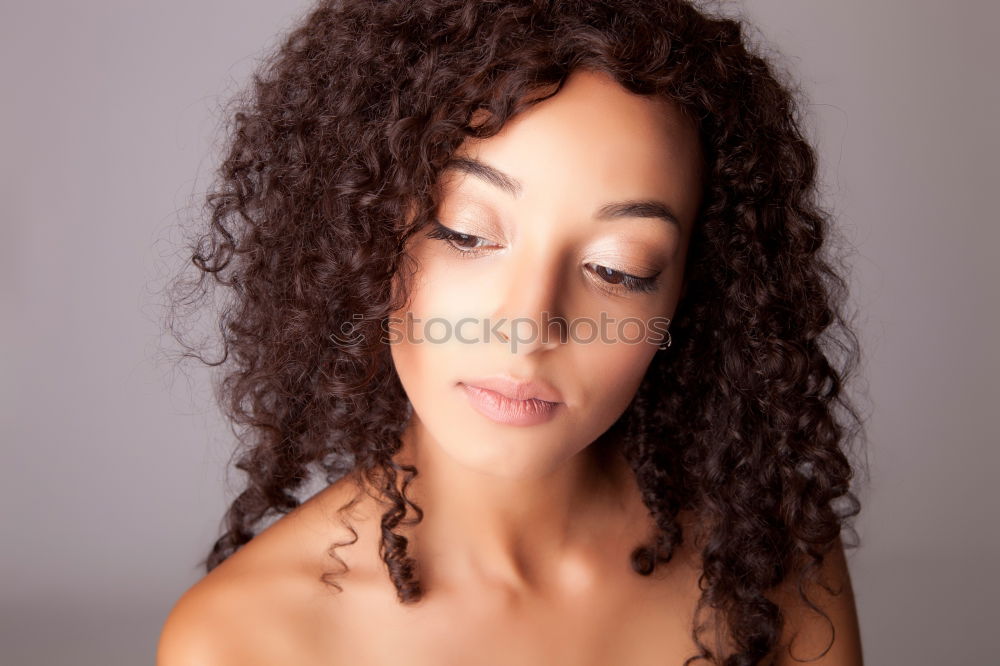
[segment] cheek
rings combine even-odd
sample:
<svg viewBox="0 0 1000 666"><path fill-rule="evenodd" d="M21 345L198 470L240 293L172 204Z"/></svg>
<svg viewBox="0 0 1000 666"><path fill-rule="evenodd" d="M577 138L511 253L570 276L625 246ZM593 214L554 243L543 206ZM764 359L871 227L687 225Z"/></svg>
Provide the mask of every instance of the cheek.
<svg viewBox="0 0 1000 666"><path fill-rule="evenodd" d="M619 418L633 398L650 363L656 352L656 347L647 343L633 344L619 342L611 344L581 344L576 346L571 367L574 367L581 398L580 404L585 407L589 427L586 436L594 439L606 430Z"/></svg>
<svg viewBox="0 0 1000 666"><path fill-rule="evenodd" d="M477 280L462 274L456 269L455 260L440 256L440 251L427 239L412 248L411 255L416 261L417 271L412 277L408 305L393 314L392 339L401 342L392 345L392 354L405 387L407 377L415 389L418 382L426 382L428 378L456 378L469 369L461 360L471 354L475 356L474 346L463 342L480 338L482 326L476 323L484 320L480 305L489 300L492 293L491 283L480 275Z"/></svg>
<svg viewBox="0 0 1000 666"><path fill-rule="evenodd" d="M428 319L440 314L434 312L435 308L428 300L433 296L433 289L428 289L426 275L419 271L413 278L413 285L409 291L410 301L404 309L394 312L390 323L391 337L391 355L401 382L413 401L418 403L418 397L422 392L421 384L427 381L427 370L433 366L432 356L437 346L425 343L428 328L433 336L433 323L428 327Z"/></svg>
<svg viewBox="0 0 1000 666"><path fill-rule="evenodd" d="M404 308L393 313L390 323L390 349L393 362L401 383L418 413L443 408L441 391L462 373L460 354L462 346L454 334L454 323L464 315L457 310L467 299L456 297L456 280L443 279L435 268L439 262L417 255L419 270L412 277L412 286L409 291L409 302Z"/></svg>

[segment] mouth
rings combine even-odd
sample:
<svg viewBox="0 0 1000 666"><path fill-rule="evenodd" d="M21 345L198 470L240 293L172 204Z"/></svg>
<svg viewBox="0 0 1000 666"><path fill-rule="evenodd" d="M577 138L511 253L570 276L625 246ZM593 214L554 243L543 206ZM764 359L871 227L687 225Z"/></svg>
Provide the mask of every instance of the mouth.
<svg viewBox="0 0 1000 666"><path fill-rule="evenodd" d="M555 417L563 403L544 400L534 397L523 399L512 398L492 389L461 382L460 386L474 409L494 422L502 425L521 426L537 425L548 422Z"/></svg>

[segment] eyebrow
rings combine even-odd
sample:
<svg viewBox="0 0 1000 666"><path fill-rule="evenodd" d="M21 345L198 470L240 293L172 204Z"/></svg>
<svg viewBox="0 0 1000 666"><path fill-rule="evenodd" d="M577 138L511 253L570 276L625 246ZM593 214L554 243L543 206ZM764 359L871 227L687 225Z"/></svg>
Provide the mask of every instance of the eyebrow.
<svg viewBox="0 0 1000 666"><path fill-rule="evenodd" d="M676 226L679 230L681 226L677 216L669 205L661 201L650 199L628 200L605 203L599 208L594 217L599 220L607 220L625 218L656 218ZM523 191L523 183L494 167L473 157L452 157L444 168L470 174L500 189L516 199Z"/></svg>

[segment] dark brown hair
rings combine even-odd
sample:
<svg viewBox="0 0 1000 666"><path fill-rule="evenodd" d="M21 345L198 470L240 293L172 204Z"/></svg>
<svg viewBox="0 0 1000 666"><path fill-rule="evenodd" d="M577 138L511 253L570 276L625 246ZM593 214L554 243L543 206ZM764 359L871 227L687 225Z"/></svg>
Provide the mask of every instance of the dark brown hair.
<svg viewBox="0 0 1000 666"><path fill-rule="evenodd" d="M677 513L691 509L705 527L698 611L714 607L725 621L735 653L717 655L694 634L700 657L730 666L757 664L770 657L780 637L782 614L765 593L787 579L797 581L800 595L860 508L850 485L855 469L848 455L863 425L843 386L859 361L858 341L843 314L848 289L837 262L820 251L829 247L830 217L817 203L817 157L804 136L796 90L750 45L741 20L707 13L682 0L362 0L320 3L292 30L235 102L224 160L207 198L208 227L191 244L198 279L178 279L169 325L176 336L180 313L221 287L221 358L209 362L185 343L187 354L219 369L217 395L240 440L236 467L246 473L246 484L225 515L225 529L203 564L210 571L258 533L264 523L299 506L298 492L317 470L329 484L349 470L359 473L389 503L381 524L381 555L402 603L416 602L423 592L405 538L396 530L414 505L396 483L401 470L407 482L418 470L395 463L408 404L381 333L383 322L407 300L389 286L404 266L405 241L432 217L437 202L434 185L449 156L468 137L493 137L510 117L558 90L570 72L582 67L607 73L630 92L671 99L696 121L705 160L705 187L687 259L687 288L671 321L672 348L655 356L631 405L613 427L659 531L655 542L636 546L630 563L637 574L649 576L683 538ZM356 343L335 344L349 330Z"/></svg>

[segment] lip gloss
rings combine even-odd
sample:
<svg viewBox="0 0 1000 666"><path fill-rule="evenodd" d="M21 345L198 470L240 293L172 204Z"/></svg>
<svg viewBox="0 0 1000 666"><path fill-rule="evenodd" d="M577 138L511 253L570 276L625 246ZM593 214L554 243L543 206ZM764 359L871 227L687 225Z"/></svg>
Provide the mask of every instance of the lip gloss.
<svg viewBox="0 0 1000 666"><path fill-rule="evenodd" d="M525 426L541 424L552 419L561 403L549 402L537 399L523 400L513 400L501 394L491 390L469 385L463 383L461 386L473 407L483 415L500 424L506 425Z"/></svg>

